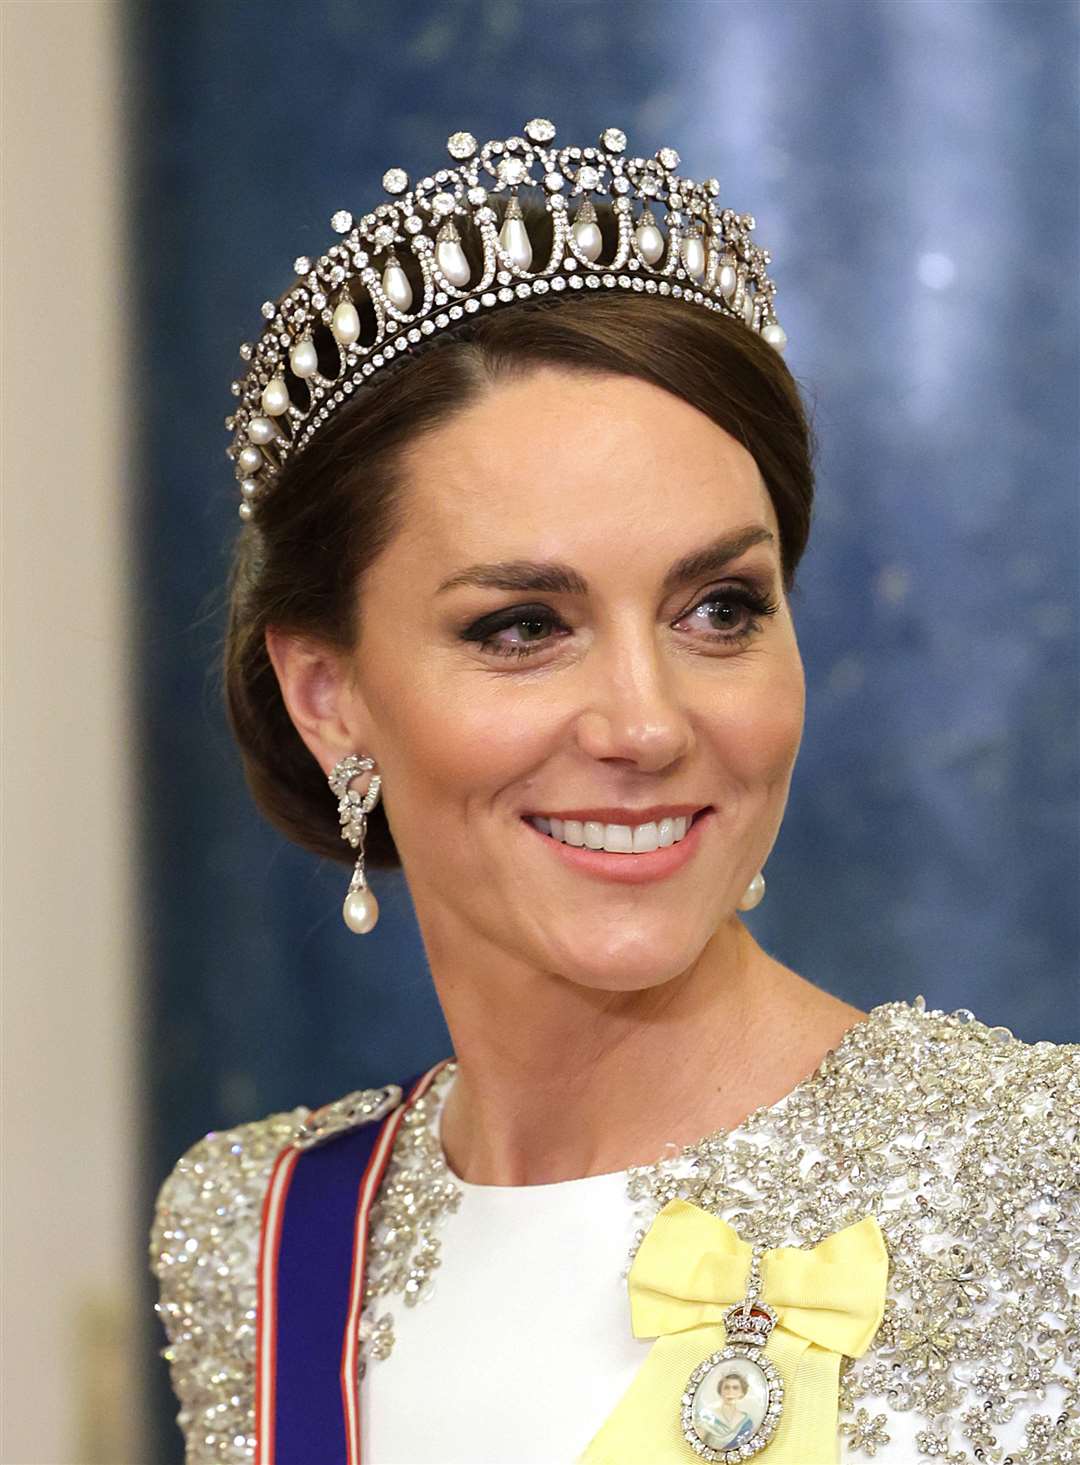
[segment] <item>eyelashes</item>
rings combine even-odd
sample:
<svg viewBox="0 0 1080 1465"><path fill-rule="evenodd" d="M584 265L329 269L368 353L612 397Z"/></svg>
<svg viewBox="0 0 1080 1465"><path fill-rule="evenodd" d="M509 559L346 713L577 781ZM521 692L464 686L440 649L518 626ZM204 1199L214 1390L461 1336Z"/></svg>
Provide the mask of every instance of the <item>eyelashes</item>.
<svg viewBox="0 0 1080 1465"><path fill-rule="evenodd" d="M543 635L528 641L511 642L498 639L504 631L526 627L534 631L566 630L564 622L549 606L537 605L512 607L479 620L462 633L462 640L476 643L483 652L492 656L522 659L535 655L560 636ZM747 645L764 627L764 620L780 611L780 602L750 585L735 585L709 592L678 620L687 621L703 613L706 624L721 609L725 614L734 608L741 612L741 618L734 628L725 630L707 629L697 637L710 643L740 647Z"/></svg>

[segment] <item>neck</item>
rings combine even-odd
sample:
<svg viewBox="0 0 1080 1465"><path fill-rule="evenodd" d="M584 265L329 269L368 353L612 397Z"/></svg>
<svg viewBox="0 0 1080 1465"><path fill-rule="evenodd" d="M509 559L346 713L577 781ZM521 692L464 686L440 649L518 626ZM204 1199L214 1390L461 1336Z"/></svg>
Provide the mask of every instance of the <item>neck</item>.
<svg viewBox="0 0 1080 1465"><path fill-rule="evenodd" d="M681 1147L716 1129L736 1127L753 1109L775 1102L816 1068L823 1055L863 1013L816 989L762 951L744 925L735 917L718 931L689 970L657 987L635 992L600 992L549 974L508 972L505 954L492 963L488 982L472 960L465 981L428 947L429 959L453 1043L459 1071L442 1114L442 1139L450 1169L465 1181L486 1185L532 1185L601 1174L655 1161L668 1143Z"/></svg>

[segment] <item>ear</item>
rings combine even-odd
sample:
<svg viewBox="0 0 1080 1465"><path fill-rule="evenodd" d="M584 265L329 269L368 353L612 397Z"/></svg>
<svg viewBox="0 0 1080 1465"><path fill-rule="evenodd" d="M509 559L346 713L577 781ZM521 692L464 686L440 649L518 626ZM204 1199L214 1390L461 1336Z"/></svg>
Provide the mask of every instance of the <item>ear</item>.
<svg viewBox="0 0 1080 1465"><path fill-rule="evenodd" d="M327 775L339 760L352 752L371 756L368 733L370 723L363 697L355 681L349 661L343 653L298 634L271 627L266 632L267 653L274 669L289 716L304 742Z"/></svg>

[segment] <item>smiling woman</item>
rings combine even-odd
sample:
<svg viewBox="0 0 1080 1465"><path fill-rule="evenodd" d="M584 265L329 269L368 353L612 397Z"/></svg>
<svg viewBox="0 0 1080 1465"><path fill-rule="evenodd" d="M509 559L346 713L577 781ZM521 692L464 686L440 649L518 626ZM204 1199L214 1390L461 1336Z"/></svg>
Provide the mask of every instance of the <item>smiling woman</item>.
<svg viewBox="0 0 1080 1465"><path fill-rule="evenodd" d="M254 795L269 818L291 837L322 855L348 860L325 783L288 717L267 655L266 628L276 624L343 651L358 643L372 614L368 572L390 542L407 534L423 567L433 613L463 587L505 592L499 609L460 625L461 639L474 639L493 655L521 656L531 629L516 639L509 632L553 615L554 606L509 602L514 592L587 597L587 578L570 564L536 564L535 556L501 564L456 562L447 544L448 574L433 576L417 531L434 536L438 520L413 512L417 495L425 491L447 522L455 505L492 498L508 519L522 512L508 497L512 486L542 515L536 463L548 462L564 493L564 511L605 486L614 499L615 522L593 524L602 561L623 568L624 494L634 482L656 518L668 516L679 563L663 563L665 596L707 585L759 542L772 543L772 577L723 587L727 597L752 596L746 610L765 615L769 580L789 591L809 533L813 483L808 429L794 383L775 352L726 316L690 312L676 300L594 297L574 301L572 311L547 301L488 316L372 389L363 412L339 412L301 457L288 463L260 508L258 530L242 537L237 548L227 655L228 702ZM649 384L684 404L684 412L660 431L700 422L702 412L735 443L745 443L753 478L765 474L770 487L755 500L758 523L733 523L718 541L722 520L706 500L701 540L689 533L695 488L714 482L716 505L727 464L715 453L681 465L654 432L638 443L615 420L602 436L587 396L618 385L650 403ZM486 440L466 464L449 456L437 430L482 401L488 405L480 426ZM375 806L368 821L367 861L378 868L401 861L382 807ZM382 572L406 587L389 633L405 645L413 603L412 568L396 557ZM529 385L519 394L511 389L528 378L562 389L555 432ZM698 610L696 636L727 631L722 616L711 620ZM405 492L408 468L415 464L422 480ZM761 522L761 504L772 506L774 529ZM519 533L518 543L531 550L538 542Z"/></svg>
<svg viewBox="0 0 1080 1465"><path fill-rule="evenodd" d="M273 305L232 425L243 500L227 651L229 709L254 797L276 826L313 852L354 862L344 918L360 934L378 918L366 869L401 864L455 1053L423 1076L210 1136L180 1161L160 1194L152 1247L190 1460L308 1462L582 1461L596 1465L749 1459L809 1465L838 1461L843 1441L895 1465L950 1450L948 1419L978 1420L968 1441L1046 1460L1044 1396L1067 1428L1078 1340L1061 1274L1077 1240L1068 1207L1075 1191L1076 1054L900 1000L864 1012L821 991L761 948L739 914L760 902L803 733L806 688L790 600L812 517L811 440L749 217L714 208L715 187L673 177L677 154L623 161L624 134L608 128L597 149L545 155L550 123L534 118L521 138L480 151L497 185L444 173L360 221L334 216L346 244L298 265L302 283ZM517 191L540 163L547 208L522 210ZM564 169L584 196L567 222ZM451 156L472 158L476 140L454 133ZM500 232L489 198L508 194ZM611 1285L630 1256L627 1290Z"/></svg>
<svg viewBox="0 0 1080 1465"><path fill-rule="evenodd" d="M430 426L399 455L405 522L359 581L353 648L331 651L304 629L272 627L267 641L291 721L322 767L333 767L342 743L371 750L383 778L385 804L429 951L466 940L470 964L491 960L501 984L510 980L506 946L540 970L577 971L599 986L655 985L658 959L672 977L686 968L761 868L779 827L803 717L802 669L782 591L781 529L754 457L698 408L649 382L602 370L561 369L548 357L503 381L488 363L489 384L442 425ZM604 877L591 895L590 941L582 947L576 888L566 902L565 869L521 829L522 815L582 809L584 819L620 829L644 824L648 805L715 807L716 818L677 850L632 858L576 852L576 868ZM658 884L647 893L659 909L628 908L621 886L674 872L707 837L715 853L691 862L678 898ZM574 312L580 346L590 312L609 317L638 303L601 299ZM430 836L432 826L455 829L460 845L452 868ZM539 421L563 424L540 456L523 450ZM538 546L566 568L522 571L521 555ZM455 568L477 561L491 567L493 550L519 567L498 576ZM445 345L432 362L445 372L454 354L484 351L476 340ZM569 330L550 309L530 328L557 336ZM486 934L493 956L485 959L459 925L467 912L468 929ZM652 330L671 341L678 329L654 306ZM743 326L706 317L701 330L747 335ZM536 581L550 588L544 602L522 602L516 586L536 594ZM717 530L729 540L722 563L714 561Z"/></svg>

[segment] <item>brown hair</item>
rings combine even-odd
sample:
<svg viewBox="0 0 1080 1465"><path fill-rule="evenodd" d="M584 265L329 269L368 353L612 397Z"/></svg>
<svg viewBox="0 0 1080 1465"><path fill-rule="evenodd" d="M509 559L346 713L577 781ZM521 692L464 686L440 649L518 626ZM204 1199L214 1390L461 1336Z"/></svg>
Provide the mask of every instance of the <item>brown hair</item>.
<svg viewBox="0 0 1080 1465"><path fill-rule="evenodd" d="M238 538L232 567L224 665L227 710L254 800L270 822L292 840L316 853L351 865L355 855L341 837L335 804L324 774L289 719L265 644L266 630L273 625L345 652L357 642L358 588L365 572L393 538L407 506L401 450L479 398L491 386L544 366L638 378L681 397L734 437L755 459L772 499L779 524L784 588L789 592L809 535L813 492L813 439L796 384L776 351L740 321L676 299L615 290L518 302L477 316L445 338L436 337L414 361L405 356L338 410L300 455L290 458ZM369 867L396 868L400 861L380 802L369 816L364 858Z"/></svg>

